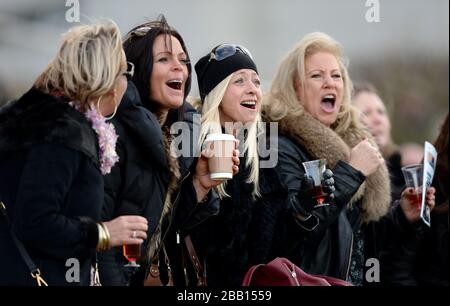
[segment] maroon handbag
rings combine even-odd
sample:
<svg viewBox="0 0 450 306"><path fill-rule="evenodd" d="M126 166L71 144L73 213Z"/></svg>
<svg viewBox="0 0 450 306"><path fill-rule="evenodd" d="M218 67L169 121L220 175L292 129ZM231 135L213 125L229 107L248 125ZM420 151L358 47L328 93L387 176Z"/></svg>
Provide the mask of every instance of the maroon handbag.
<svg viewBox="0 0 450 306"><path fill-rule="evenodd" d="M342 280L327 276L309 274L305 272L286 258L279 258L279 257L266 264L261 264L253 266L247 271L242 284L244 286L352 286L352 284Z"/></svg>

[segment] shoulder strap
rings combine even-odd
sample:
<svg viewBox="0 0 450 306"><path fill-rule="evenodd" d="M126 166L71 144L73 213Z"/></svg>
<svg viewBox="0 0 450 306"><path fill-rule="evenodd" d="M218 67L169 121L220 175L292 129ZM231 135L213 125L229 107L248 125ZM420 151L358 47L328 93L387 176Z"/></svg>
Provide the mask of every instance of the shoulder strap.
<svg viewBox="0 0 450 306"><path fill-rule="evenodd" d="M48 286L48 285L41 275L40 270L36 266L26 250L22 242L18 239L13 230L9 219L7 213L5 204L0 200L0 210L5 219L7 224L10 228L10 233L13 240L28 268L32 277L37 281L38 286Z"/></svg>
<svg viewBox="0 0 450 306"><path fill-rule="evenodd" d="M206 278L206 274L194 248L190 235L187 235L184 239L189 256L197 276L198 281L197 286L206 286L207 284Z"/></svg>

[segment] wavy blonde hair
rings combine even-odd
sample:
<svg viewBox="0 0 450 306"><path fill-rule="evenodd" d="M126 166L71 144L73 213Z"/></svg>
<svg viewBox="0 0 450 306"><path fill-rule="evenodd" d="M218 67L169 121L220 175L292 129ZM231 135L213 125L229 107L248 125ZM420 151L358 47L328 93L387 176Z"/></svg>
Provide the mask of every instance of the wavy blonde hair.
<svg viewBox="0 0 450 306"><path fill-rule="evenodd" d="M305 61L307 57L319 52L325 52L330 53L335 56L341 71L344 85L344 91L343 102L340 108L336 121L330 127L339 134L351 127L363 128L359 121L358 112L351 103L351 97L353 85L348 73L347 67L348 63L344 58L342 54L342 48L340 44L327 34L320 32L315 32L306 35L301 41L294 46L282 60L279 66L268 93L263 98L264 111L269 120L274 121L279 121L288 115L300 115L304 110L302 103L297 96L295 86L295 80L298 76L301 84L305 84Z"/></svg>
<svg viewBox="0 0 450 306"><path fill-rule="evenodd" d="M198 146L201 148L206 136L211 133L222 133L219 107L225 94L231 79L233 77L234 73L223 80L205 97L203 105L201 105L201 127ZM243 146L244 153L247 153L245 164L250 170L250 174L246 180L247 183L254 183L254 189L252 193L254 198L260 196L259 189L259 156L257 138L261 120L260 114L258 113L254 122L250 126L246 137ZM220 198L228 197L229 195L225 192L226 181L216 188ZM198 99L197 101L193 101L193 105L200 109L200 104Z"/></svg>
<svg viewBox="0 0 450 306"><path fill-rule="evenodd" d="M106 21L108 22L91 25L76 26L64 34L62 44L56 56L49 64L43 73L38 77L34 83L35 87L47 93L59 92L72 101L78 101L81 107L86 109L92 99L98 98L109 92L114 86L117 79L120 75L122 56L122 43L120 31L117 25L112 21Z"/></svg>

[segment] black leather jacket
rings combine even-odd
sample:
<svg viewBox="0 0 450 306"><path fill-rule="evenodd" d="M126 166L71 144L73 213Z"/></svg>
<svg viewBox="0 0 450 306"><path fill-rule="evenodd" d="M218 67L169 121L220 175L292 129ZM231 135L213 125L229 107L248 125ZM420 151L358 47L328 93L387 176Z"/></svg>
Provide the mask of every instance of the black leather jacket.
<svg viewBox="0 0 450 306"><path fill-rule="evenodd" d="M311 222L307 224L302 224L286 221L293 219L290 215L280 220L273 248L273 255L286 257L298 265L308 273L323 274L345 279L348 273L352 249L353 229L358 220L354 218L349 218L347 204L363 182L365 178L363 174L343 161L339 161L332 171L334 172L335 188L335 199L333 204L316 208L310 212L317 222ZM302 163L313 159L302 146L285 136L279 136L278 141L278 163L276 168L287 189L290 201L295 197L300 189L301 179L304 173Z"/></svg>
<svg viewBox="0 0 450 306"><path fill-rule="evenodd" d="M413 225L409 224L397 200L390 208L389 213L376 222L362 223L361 216L360 200L348 207L348 203L365 179L363 174L343 161L339 161L333 169L335 184L335 198L333 204L312 210L311 214L318 221L303 225L298 222L292 222L292 217L287 209L288 215L284 218L279 218L279 222L272 247L271 258L280 256L288 258L309 273L327 275L347 280L355 244L354 237L357 232L361 230L362 235L355 239L360 239L364 240L362 259L374 258L380 260L381 270L384 278L402 278L402 284L408 284L408 278L399 274L404 272L401 266L409 265L408 261L412 260L411 256L404 256L405 252L410 253L415 247L404 241L416 240L416 236L421 234L424 228L417 224ZM278 142L278 163L276 169L286 186L291 202L298 192L304 171L301 163L312 159L305 149L299 144L286 136L280 136ZM391 269L391 261L395 262L395 269ZM361 268L366 268L363 262Z"/></svg>

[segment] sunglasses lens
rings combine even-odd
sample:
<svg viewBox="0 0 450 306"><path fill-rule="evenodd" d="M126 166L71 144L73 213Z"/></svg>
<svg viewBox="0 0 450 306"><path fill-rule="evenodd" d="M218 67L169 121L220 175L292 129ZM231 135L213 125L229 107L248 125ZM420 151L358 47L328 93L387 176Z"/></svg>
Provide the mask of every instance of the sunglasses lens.
<svg viewBox="0 0 450 306"><path fill-rule="evenodd" d="M220 45L214 52L216 61L220 61L233 55L236 53L236 49L235 46L231 45Z"/></svg>
<svg viewBox="0 0 450 306"><path fill-rule="evenodd" d="M130 62L127 62L127 71L122 74L125 75L128 81L131 80L134 74L134 64Z"/></svg>
<svg viewBox="0 0 450 306"><path fill-rule="evenodd" d="M232 56L238 51L239 51L245 54L253 60L253 58L251 54L244 46L227 44L223 44L218 47L213 51L211 53L210 60L215 59L216 61L220 61Z"/></svg>
<svg viewBox="0 0 450 306"><path fill-rule="evenodd" d="M144 26L144 27L139 28L134 31L134 33L138 36L142 36L146 35L146 33L152 28L148 26Z"/></svg>
<svg viewBox="0 0 450 306"><path fill-rule="evenodd" d="M125 36L124 40L127 40L131 38L136 36L138 37L142 37L146 35L148 31L152 29L152 27L150 26L143 26L141 27L136 29L130 32Z"/></svg>

